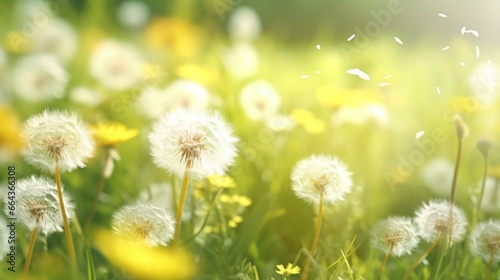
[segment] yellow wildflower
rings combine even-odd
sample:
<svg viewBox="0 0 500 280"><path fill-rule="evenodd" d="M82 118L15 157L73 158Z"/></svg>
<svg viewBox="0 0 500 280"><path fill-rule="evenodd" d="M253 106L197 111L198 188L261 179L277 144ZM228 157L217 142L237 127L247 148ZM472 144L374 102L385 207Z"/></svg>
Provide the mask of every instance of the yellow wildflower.
<svg viewBox="0 0 500 280"><path fill-rule="evenodd" d="M94 243L101 253L113 264L138 279L192 279L196 270L194 267L195 263L191 255L185 251L178 249L169 249L162 247L149 247L141 243L136 243L122 240L115 234L110 231L101 230L96 233Z"/></svg>
<svg viewBox="0 0 500 280"><path fill-rule="evenodd" d="M293 265L290 262L286 267L286 269L283 264L277 265L278 270L276 270L276 273L287 276L289 275L298 274L300 273L300 267L295 265Z"/></svg>
<svg viewBox="0 0 500 280"><path fill-rule="evenodd" d="M137 135L138 131L134 129L130 129L120 123L112 122L107 123L101 122L94 126L91 124L90 128L93 133L95 141L99 145L106 147L113 147L119 144L129 140Z"/></svg>
<svg viewBox="0 0 500 280"><path fill-rule="evenodd" d="M490 176L496 178L500 178L500 164L492 166L489 166L487 172L489 177Z"/></svg>
<svg viewBox="0 0 500 280"><path fill-rule="evenodd" d="M2 124L0 127L0 147L4 147L15 152L20 150L24 145L24 143L20 137L19 137L21 126L17 117L15 113L11 108L0 105L0 119L2 120Z"/></svg>
<svg viewBox="0 0 500 280"><path fill-rule="evenodd" d="M211 69L203 67L198 65L192 64L185 64L180 66L176 70L176 75L181 78L196 81L204 85L208 86L216 84L219 79L219 74L215 69Z"/></svg>
<svg viewBox="0 0 500 280"><path fill-rule="evenodd" d="M307 110L303 109L294 109L291 113L291 118L297 123L303 126L306 131L310 133L318 133L323 132L326 126L324 122L320 119L315 117L313 113Z"/></svg>
<svg viewBox="0 0 500 280"><path fill-rule="evenodd" d="M175 18L155 18L146 30L146 40L152 47L161 50L168 48L173 52L174 56L183 57L189 57L195 54L198 50L200 40L198 32L194 26L187 20Z"/></svg>
<svg viewBox="0 0 500 280"><path fill-rule="evenodd" d="M230 176L212 175L208 177L208 179L210 184L221 188L234 188L236 185L234 181Z"/></svg>

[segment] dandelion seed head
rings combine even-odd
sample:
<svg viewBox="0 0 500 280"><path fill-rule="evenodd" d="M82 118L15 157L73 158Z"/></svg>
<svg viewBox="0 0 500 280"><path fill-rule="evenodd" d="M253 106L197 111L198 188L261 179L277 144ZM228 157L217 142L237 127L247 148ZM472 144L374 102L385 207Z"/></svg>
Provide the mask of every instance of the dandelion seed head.
<svg viewBox="0 0 500 280"><path fill-rule="evenodd" d="M452 181L454 169L454 163L450 159L443 157L439 157L431 160L424 165L421 170L421 176L426 186L430 190L434 193L440 196L445 197L450 197L450 188Z"/></svg>
<svg viewBox="0 0 500 280"><path fill-rule="evenodd" d="M118 5L117 12L117 18L121 25L131 28L140 28L146 25L150 18L151 13L150 9L147 4L139 1L125 1Z"/></svg>
<svg viewBox="0 0 500 280"><path fill-rule="evenodd" d="M321 155L313 155L298 162L293 169L291 174L292 188L296 195L310 203L319 204L321 195L325 203L333 203L339 200L344 200L344 195L350 192L352 184L351 174L343 163L336 157Z"/></svg>
<svg viewBox="0 0 500 280"><path fill-rule="evenodd" d="M19 221L23 223L30 230L37 228L45 234L64 231L62 227L63 223L61 212L60 212L56 186L54 182L44 178L32 176L32 177L19 180L16 188L17 194L16 196L17 204L16 214ZM74 206L69 198L63 189L63 199L68 218L69 220L73 215Z"/></svg>
<svg viewBox="0 0 500 280"><path fill-rule="evenodd" d="M493 177L487 177L485 184L485 187L481 207L482 210L488 213L496 213L500 212L500 186L497 182L498 179ZM478 182L478 186L481 186L482 182ZM493 173L489 176L494 175Z"/></svg>
<svg viewBox="0 0 500 280"><path fill-rule="evenodd" d="M149 136L151 147L151 153L156 165L180 177L184 174L187 165L191 165L190 170L190 175L194 178L201 178L216 174L223 174L228 167L232 164L237 153L237 149L235 145L238 140L233 134L233 130L218 113L212 114L196 114L192 112L184 111L177 111L163 115L154 125L153 129Z"/></svg>
<svg viewBox="0 0 500 280"><path fill-rule="evenodd" d="M22 152L23 155L29 163L41 169L51 172L55 172L55 161L57 160L59 167L61 171L70 171L79 167L85 167L85 160L93 155L94 145L90 132L83 123L79 120L75 114L69 114L64 112L52 111L44 111L43 113L33 116L26 121L22 134L28 144Z"/></svg>
<svg viewBox="0 0 500 280"><path fill-rule="evenodd" d="M450 228L450 203L445 200L432 200L427 203L424 203L416 212L416 216L414 219L418 229L418 233L421 238L428 242L432 242L436 239L438 235L444 236L447 235ZM451 240L455 243L462 241L466 232L467 221L464 212L455 205L452 206L451 235Z"/></svg>
<svg viewBox="0 0 500 280"><path fill-rule="evenodd" d="M64 62L71 60L76 52L79 44L78 41L78 35L73 26L68 22L64 20L56 18L57 19L50 20L44 27L39 29L36 35L32 40L32 45L35 52L55 55Z"/></svg>
<svg viewBox="0 0 500 280"><path fill-rule="evenodd" d="M261 30L261 24L259 16L252 8L248 7L240 7L235 9L229 18L228 23L228 31L231 39L235 41L246 41L250 42L256 39L260 36Z"/></svg>
<svg viewBox="0 0 500 280"><path fill-rule="evenodd" d="M266 120L276 115L281 105L281 99L279 95L275 89L272 85L265 81L257 81L247 85L241 90L240 97L240 103L245 113L250 119L257 120Z"/></svg>
<svg viewBox="0 0 500 280"><path fill-rule="evenodd" d="M393 254L399 257L406 254L411 254L414 249L416 248L419 243L419 238L417 234L417 228L410 218L393 216L395 217L390 217L379 222L374 228L372 232L372 244L377 248L385 252L392 248L392 254Z"/></svg>
<svg viewBox="0 0 500 280"><path fill-rule="evenodd" d="M166 246L173 239L174 233L175 221L171 214L162 208L151 204L141 203L137 203L132 205L124 206L114 213L111 221L112 227L120 236L129 241L138 241L143 242L149 246L157 246L161 245Z"/></svg>
<svg viewBox="0 0 500 280"><path fill-rule="evenodd" d="M500 261L500 221L496 220L489 220L491 221L479 223L473 230L470 237L471 242L470 243L471 252L482 257L485 261L489 261L492 254L493 254L493 260L497 262Z"/></svg>

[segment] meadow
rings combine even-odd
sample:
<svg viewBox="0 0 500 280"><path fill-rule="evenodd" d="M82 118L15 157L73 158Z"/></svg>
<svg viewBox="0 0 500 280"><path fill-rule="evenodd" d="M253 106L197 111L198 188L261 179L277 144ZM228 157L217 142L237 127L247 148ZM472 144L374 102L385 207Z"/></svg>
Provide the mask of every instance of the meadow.
<svg viewBox="0 0 500 280"><path fill-rule="evenodd" d="M293 29L286 29L287 23L273 24L269 14L244 1L87 1L48 0L44 1L7 1L0 12L0 139L1 225L15 221L15 228L0 226L0 279L436 279L500 279L500 102L498 96L498 46L481 40L482 31L459 25L445 39L433 34L418 37L389 29L380 16L396 17L404 7L393 1L369 14L364 25L342 27L351 35L340 38L319 27L308 39L293 40ZM454 16L444 9L421 15L445 22Z"/></svg>

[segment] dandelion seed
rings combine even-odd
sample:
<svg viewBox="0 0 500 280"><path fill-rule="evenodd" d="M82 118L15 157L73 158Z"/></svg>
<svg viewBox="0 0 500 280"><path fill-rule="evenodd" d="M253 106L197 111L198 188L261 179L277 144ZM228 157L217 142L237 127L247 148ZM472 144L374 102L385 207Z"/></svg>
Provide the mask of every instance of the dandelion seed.
<svg viewBox="0 0 500 280"><path fill-rule="evenodd" d="M320 70L316 70L315 72L316 74L320 74L322 72Z"/></svg>
<svg viewBox="0 0 500 280"><path fill-rule="evenodd" d="M388 75L387 75L383 78L387 79L392 77L393 75L394 74L390 74Z"/></svg>
<svg viewBox="0 0 500 280"><path fill-rule="evenodd" d="M381 87L385 87L390 85L390 83L380 83L379 86Z"/></svg>
<svg viewBox="0 0 500 280"><path fill-rule="evenodd" d="M418 139L422 137L425 133L425 131L420 131L416 133L415 138Z"/></svg>
<svg viewBox="0 0 500 280"><path fill-rule="evenodd" d="M298 162L293 169L291 174L292 188L297 196L311 203L317 204L320 203L320 196L323 196L325 203L333 203L339 200L344 200L344 195L350 192L352 184L351 174L343 163L336 157L321 155L313 155Z"/></svg>
<svg viewBox="0 0 500 280"><path fill-rule="evenodd" d="M347 73L352 75L356 75L362 79L365 80L370 80L370 77L364 72L358 68L356 68L352 69L346 70Z"/></svg>
<svg viewBox="0 0 500 280"><path fill-rule="evenodd" d="M443 18L447 18L447 15L442 13L440 13L437 15Z"/></svg>
<svg viewBox="0 0 500 280"><path fill-rule="evenodd" d="M411 254L414 249L416 248L419 243L419 238L417 234L417 228L410 218L393 216L395 217L390 217L379 222L374 228L372 232L372 244L377 248L385 252L391 251L395 255L399 257L406 254Z"/></svg>
<svg viewBox="0 0 500 280"><path fill-rule="evenodd" d="M356 34L352 34L347 40L348 41L350 41L355 38Z"/></svg>
<svg viewBox="0 0 500 280"><path fill-rule="evenodd" d="M474 30L465 30L465 33L470 33L474 35L475 37L479 37L479 35L478 31Z"/></svg>
<svg viewBox="0 0 500 280"><path fill-rule="evenodd" d="M16 197L17 203L17 217L31 232L37 228L45 234L49 234L55 232L63 232L63 221L59 207L56 186L54 183L44 178L33 176L29 178L19 180L16 189L17 193ZM63 199L67 213L69 218L73 216L73 212L74 206L65 192L63 190Z"/></svg>
<svg viewBox="0 0 500 280"><path fill-rule="evenodd" d="M138 241L143 242L149 246L157 246L161 245L166 246L173 239L174 233L175 219L164 209L150 204L139 203L128 206L124 206L114 213L111 221L112 227L120 236L129 241Z"/></svg>
<svg viewBox="0 0 500 280"><path fill-rule="evenodd" d="M464 35L466 30L466 28L464 25L461 29L461 34Z"/></svg>
<svg viewBox="0 0 500 280"><path fill-rule="evenodd" d="M463 62L459 62L459 65L464 66L465 66L465 63Z"/></svg>
<svg viewBox="0 0 500 280"><path fill-rule="evenodd" d="M446 46L440 50L445 51L449 49L451 47L448 46Z"/></svg>
<svg viewBox="0 0 500 280"><path fill-rule="evenodd" d="M436 90L439 95L441 94L441 91L439 86L435 88L437 89Z"/></svg>
<svg viewBox="0 0 500 280"><path fill-rule="evenodd" d="M466 232L467 221L465 215L461 209L454 205L451 206L452 215L452 219L450 222L450 202L443 200L434 200L424 203L416 212L415 222L417 226L419 236L427 242L434 242L438 236L442 236L450 231L451 231L451 241L457 243L463 240Z"/></svg>
<svg viewBox="0 0 500 280"><path fill-rule="evenodd" d="M479 58L480 54L480 50L478 46L475 47L476 51L476 58Z"/></svg>
<svg viewBox="0 0 500 280"><path fill-rule="evenodd" d="M318 43L316 46L317 50L321 50L321 47Z"/></svg>
<svg viewBox="0 0 500 280"><path fill-rule="evenodd" d="M306 79L310 78L310 75L302 75L301 77L302 79Z"/></svg>
<svg viewBox="0 0 500 280"><path fill-rule="evenodd" d="M403 45L404 44L401 40L400 38L396 37L394 37L395 41L400 44Z"/></svg>
<svg viewBox="0 0 500 280"><path fill-rule="evenodd" d="M22 134L28 145L22 152L23 155L28 162L37 167L50 172L55 172L56 166L56 161L61 171L70 171L76 168L80 168L85 167L85 161L92 156L94 148L94 143L88 130L82 122L78 119L76 115L63 112L53 111L45 111L41 114L35 115L26 121Z"/></svg>

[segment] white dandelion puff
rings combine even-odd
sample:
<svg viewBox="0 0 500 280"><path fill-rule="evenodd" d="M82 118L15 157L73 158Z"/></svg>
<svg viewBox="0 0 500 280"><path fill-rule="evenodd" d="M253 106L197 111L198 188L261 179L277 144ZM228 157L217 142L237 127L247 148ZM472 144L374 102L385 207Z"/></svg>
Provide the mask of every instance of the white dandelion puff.
<svg viewBox="0 0 500 280"><path fill-rule="evenodd" d="M130 88L140 82L142 77L143 61L135 49L123 43L113 40L107 40L102 42L97 46L89 59L90 69L90 73L98 82L107 87L114 90L124 90Z"/></svg>
<svg viewBox="0 0 500 280"><path fill-rule="evenodd" d="M69 79L69 77L66 71L59 62L57 58L51 55L38 54L25 57L19 61L12 74L12 86L15 92L22 98L27 101L34 102L49 101L55 98L59 98L63 97L65 88Z"/></svg>
<svg viewBox="0 0 500 280"><path fill-rule="evenodd" d="M23 223L26 227L32 231L36 228L45 234L63 231L63 220L59 206L56 184L47 179L33 176L25 179L20 179L17 184L16 191L16 197L17 205L16 214L19 221ZM64 205L69 219L73 216L74 206L64 190L62 192Z"/></svg>
<svg viewBox="0 0 500 280"><path fill-rule="evenodd" d="M477 255L482 257L485 261L489 261L491 257L496 262L500 261L500 221L496 220L491 220L487 222L483 222L477 225L473 230L470 236L470 244L471 252Z"/></svg>
<svg viewBox="0 0 500 280"><path fill-rule="evenodd" d="M237 153L237 149L235 145L238 140L233 134L233 130L218 113L212 114L196 114L192 112L184 111L176 111L163 116L154 124L152 132L148 135L151 145L151 153L156 165L182 178L187 166L191 176L197 178L201 178L214 174L223 174L228 167L232 164Z"/></svg>
<svg viewBox="0 0 500 280"><path fill-rule="evenodd" d="M281 105L281 99L279 95L275 89L272 85L265 81L258 81L249 84L244 87L241 91L240 96L240 103L245 113L250 119L257 120L265 120L277 115L279 109Z"/></svg>
<svg viewBox="0 0 500 280"><path fill-rule="evenodd" d="M454 170L454 163L447 158L440 157L431 160L423 166L421 172L421 176L426 186L434 193L440 196L446 197L450 197L450 187L452 183L453 174Z"/></svg>
<svg viewBox="0 0 500 280"><path fill-rule="evenodd" d="M324 155L313 155L298 162L294 167L291 174L292 188L297 196L313 204L319 204L322 198L325 203L333 203L340 200L344 200L344 195L350 192L352 184L351 174L346 166L336 157Z"/></svg>
<svg viewBox="0 0 500 280"><path fill-rule="evenodd" d="M256 39L260 36L261 30L261 24L260 19L258 15L252 8L246 7L239 7L232 13L228 21L228 31L230 38L236 41L252 41Z"/></svg>
<svg viewBox="0 0 500 280"><path fill-rule="evenodd" d="M141 28L147 24L151 14L150 8L145 3L138 1L125 1L118 5L117 12L117 18L121 25L131 28Z"/></svg>
<svg viewBox="0 0 500 280"><path fill-rule="evenodd" d="M257 52L254 47L250 44L246 43L238 43L230 49L226 51L223 57L223 61L226 68L228 72L232 74L232 75L241 79L248 78L254 75L257 71L259 64L259 58Z"/></svg>
<svg viewBox="0 0 500 280"><path fill-rule="evenodd" d="M484 194L483 195L481 207L482 210L488 213L495 213L500 212L500 182L496 179L491 177L487 177L485 184ZM477 185L481 185L480 181Z"/></svg>
<svg viewBox="0 0 500 280"><path fill-rule="evenodd" d="M40 28L36 35L32 40L32 49L36 52L55 55L64 62L71 60L75 54L79 46L77 33L72 25L66 21L61 19L52 20L42 28Z"/></svg>
<svg viewBox="0 0 500 280"><path fill-rule="evenodd" d="M209 102L209 93L207 89L202 85L194 81L181 79L175 81L166 88L164 93L166 98L166 112L169 112L177 110L187 110L197 112L204 112L208 106Z"/></svg>
<svg viewBox="0 0 500 280"><path fill-rule="evenodd" d="M70 171L76 168L81 168L85 167L85 161L93 155L94 145L90 132L84 124L79 120L75 114L70 114L65 112L51 111L46 110L42 113L31 117L25 123L22 134L28 144L22 152L25 159L31 164L41 169L54 173L57 164L61 171Z"/></svg>
<svg viewBox="0 0 500 280"><path fill-rule="evenodd" d="M93 108L97 107L102 102L102 98L100 94L95 90L87 87L81 86L77 86L70 91L70 97L71 101Z"/></svg>
<svg viewBox="0 0 500 280"><path fill-rule="evenodd" d="M450 229L450 205L449 201L441 200L434 200L424 203L416 212L416 216L414 220L418 228L418 233L421 238L428 242L434 242L438 236L446 236L451 229L451 240L455 243L462 241L465 236L466 231L467 221L464 212L455 205L452 206L451 215L452 217Z"/></svg>
<svg viewBox="0 0 500 280"><path fill-rule="evenodd" d="M175 221L171 214L164 209L151 204L141 203L131 205L122 207L113 214L111 224L113 229L123 238L130 241L141 241L150 246L157 246L161 245L166 246L173 239L174 235Z"/></svg>
<svg viewBox="0 0 500 280"><path fill-rule="evenodd" d="M356 68L352 69L346 70L347 73L353 75L355 75L364 80L370 80L370 79L369 75L364 72L358 68Z"/></svg>
<svg viewBox="0 0 500 280"><path fill-rule="evenodd" d="M372 231L372 239L371 239L373 246L385 252L391 251L391 253L399 257L406 254L411 254L414 249L416 248L420 241L417 232L417 228L410 218L406 217L400 217L394 216L383 220L378 223L377 224Z"/></svg>

